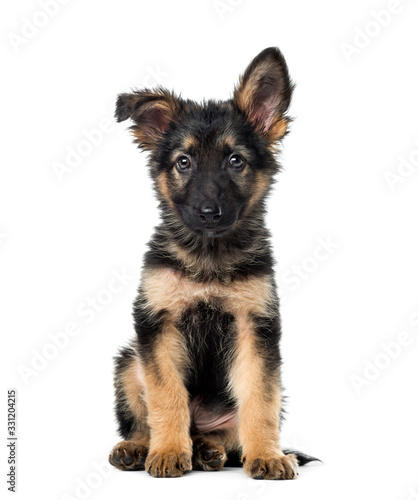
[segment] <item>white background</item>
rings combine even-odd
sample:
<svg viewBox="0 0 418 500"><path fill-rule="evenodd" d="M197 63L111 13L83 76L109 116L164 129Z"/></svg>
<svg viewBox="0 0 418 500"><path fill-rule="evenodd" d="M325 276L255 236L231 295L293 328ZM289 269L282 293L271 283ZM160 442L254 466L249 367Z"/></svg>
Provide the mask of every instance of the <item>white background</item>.
<svg viewBox="0 0 418 500"><path fill-rule="evenodd" d="M1 94L0 266L2 403L1 492L7 492L6 477L6 387L18 390L18 497L23 499L140 498L154 497L250 500L263 498L418 499L417 420L418 239L417 235L418 141L417 1L394 2L361 0L278 2L272 0L172 1L68 1L47 18L37 0L7 1L1 7L2 90ZM289 398L283 443L320 457L325 463L304 467L297 481L277 482L250 481L239 469L216 473L192 472L182 479L158 480L143 472L127 473L105 469L98 475L94 464L102 464L118 438L113 414L112 355L133 336L131 310L144 250L158 218L144 155L133 147L124 123L117 126L112 120L115 95L135 87L163 85L193 99L229 98L238 76L258 52L272 44L282 49L297 87L290 112L295 119L280 156L284 168L269 204L268 224L273 234L278 280L282 295L284 380ZM58 177L57 164L65 164L69 148L82 150L83 155L71 170ZM114 294L105 291L114 272L123 272L131 278ZM95 316L86 312L89 296L109 301ZM83 133L104 126L106 131L89 146ZM70 322L78 325L77 336L58 335ZM334 249L317 253L321 238L332 242ZM62 340L60 349L51 347L51 334ZM295 278L296 266L301 266L303 278ZM383 346L389 344L394 354L389 358ZM43 351L51 358L38 364ZM400 334L404 346L394 346Z"/></svg>

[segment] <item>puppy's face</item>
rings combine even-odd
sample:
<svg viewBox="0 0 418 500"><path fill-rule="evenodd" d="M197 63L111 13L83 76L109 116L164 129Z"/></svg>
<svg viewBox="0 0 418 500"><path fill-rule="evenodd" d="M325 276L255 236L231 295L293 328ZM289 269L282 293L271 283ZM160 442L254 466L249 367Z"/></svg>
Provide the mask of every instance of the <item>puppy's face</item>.
<svg viewBox="0 0 418 500"><path fill-rule="evenodd" d="M222 104L210 103L203 107L195 106L194 111L186 113L183 119L176 123L172 133L168 134L159 161L160 171L157 177L157 185L160 193L191 231L203 236L218 236L227 232L234 227L269 186L272 172L264 146L232 104Z"/></svg>
<svg viewBox="0 0 418 500"><path fill-rule="evenodd" d="M160 200L191 231L204 237L215 237L229 232L261 202L268 190L277 167L274 157L275 144L285 135L288 122L285 113L290 102L292 88L284 59L278 49L271 48L264 51L251 62L235 90L233 99L225 102L209 102L201 105L190 101L185 101L164 90L136 92L119 96L116 111L118 122L131 117L135 124L131 129L136 141L142 149L151 151L151 174L155 181Z"/></svg>

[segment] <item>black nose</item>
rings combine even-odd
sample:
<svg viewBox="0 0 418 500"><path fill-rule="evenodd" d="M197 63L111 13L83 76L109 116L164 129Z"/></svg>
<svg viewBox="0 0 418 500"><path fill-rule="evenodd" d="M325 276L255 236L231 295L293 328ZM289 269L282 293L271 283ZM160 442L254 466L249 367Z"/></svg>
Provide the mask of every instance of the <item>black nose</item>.
<svg viewBox="0 0 418 500"><path fill-rule="evenodd" d="M198 211L198 216L201 222L206 223L216 223L221 219L222 215L221 208L215 205L206 204L201 207Z"/></svg>

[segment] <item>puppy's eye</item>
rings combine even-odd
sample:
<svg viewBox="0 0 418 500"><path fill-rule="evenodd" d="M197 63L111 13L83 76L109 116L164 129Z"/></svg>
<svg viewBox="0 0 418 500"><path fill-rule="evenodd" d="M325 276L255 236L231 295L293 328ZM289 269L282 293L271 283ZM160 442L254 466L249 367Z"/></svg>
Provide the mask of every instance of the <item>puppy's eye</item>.
<svg viewBox="0 0 418 500"><path fill-rule="evenodd" d="M241 155L237 154L234 154L230 156L229 161L229 166L235 170L242 170L245 165L245 161L243 157Z"/></svg>
<svg viewBox="0 0 418 500"><path fill-rule="evenodd" d="M180 155L182 156L179 156L175 165L177 170L180 172L184 172L189 170L191 167L191 162L188 156L184 155Z"/></svg>

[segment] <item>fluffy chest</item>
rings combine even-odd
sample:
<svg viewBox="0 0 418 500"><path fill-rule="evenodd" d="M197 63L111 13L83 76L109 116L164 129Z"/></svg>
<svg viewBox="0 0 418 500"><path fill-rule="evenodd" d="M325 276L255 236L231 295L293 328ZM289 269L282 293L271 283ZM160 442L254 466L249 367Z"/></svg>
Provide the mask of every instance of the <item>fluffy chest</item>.
<svg viewBox="0 0 418 500"><path fill-rule="evenodd" d="M261 316L268 315L272 302L272 284L270 276L252 277L226 284L221 283L215 280L201 283L192 281L186 276L180 272L165 268L148 270L144 273L142 287L148 306L155 312L166 311L175 322L181 318L186 310L189 310L199 303L218 303L224 312L232 314L237 322L244 321L251 315Z"/></svg>

